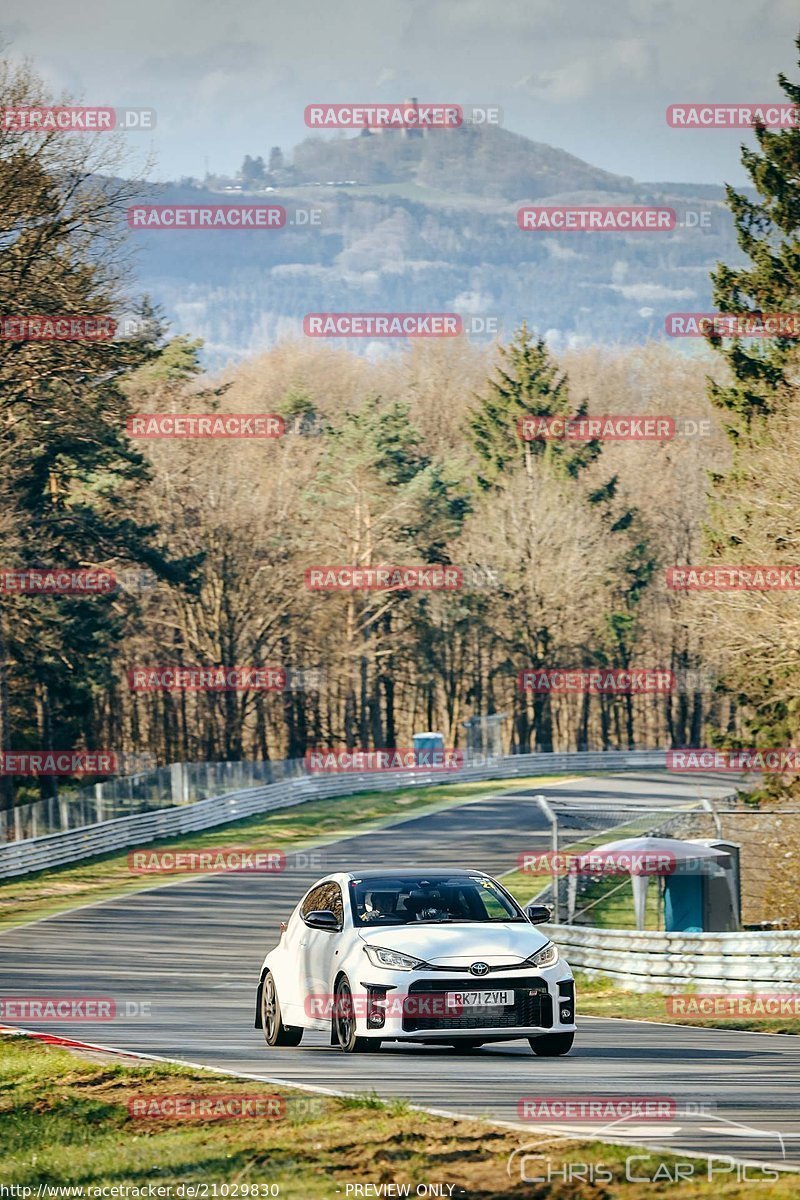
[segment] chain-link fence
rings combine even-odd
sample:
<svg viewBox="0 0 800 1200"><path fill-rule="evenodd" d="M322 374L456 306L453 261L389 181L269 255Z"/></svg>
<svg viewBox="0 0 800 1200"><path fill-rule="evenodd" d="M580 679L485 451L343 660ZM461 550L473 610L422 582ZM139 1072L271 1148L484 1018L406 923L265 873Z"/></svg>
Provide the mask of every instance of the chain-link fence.
<svg viewBox="0 0 800 1200"><path fill-rule="evenodd" d="M10 812L0 813L0 843L44 836L140 813L187 804L219 795L276 782L305 773L304 760L179 763L109 780L84 788L59 788L58 795L19 805Z"/></svg>
<svg viewBox="0 0 800 1200"><path fill-rule="evenodd" d="M558 823L558 844L565 854L583 853L606 841L643 836L731 842L738 846L742 929L794 929L800 927L800 808L793 805L757 807L734 792L705 809L693 806L649 808L615 805L587 808L550 803ZM578 925L636 929L630 877L578 875L575 885L573 924ZM557 880L532 875L531 897L552 905L557 887L558 912L562 919L567 916L569 880L565 873ZM649 888L646 929L664 928L659 886Z"/></svg>

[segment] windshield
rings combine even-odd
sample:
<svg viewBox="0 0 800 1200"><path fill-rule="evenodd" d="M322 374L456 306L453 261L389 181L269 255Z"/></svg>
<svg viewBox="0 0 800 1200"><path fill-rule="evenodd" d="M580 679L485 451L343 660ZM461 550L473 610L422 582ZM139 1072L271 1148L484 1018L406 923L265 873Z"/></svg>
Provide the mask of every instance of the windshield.
<svg viewBox="0 0 800 1200"><path fill-rule="evenodd" d="M463 875L421 875L417 877L376 877L350 881L350 893L356 927L379 925L405 925L419 923L526 921L524 914L494 880Z"/></svg>

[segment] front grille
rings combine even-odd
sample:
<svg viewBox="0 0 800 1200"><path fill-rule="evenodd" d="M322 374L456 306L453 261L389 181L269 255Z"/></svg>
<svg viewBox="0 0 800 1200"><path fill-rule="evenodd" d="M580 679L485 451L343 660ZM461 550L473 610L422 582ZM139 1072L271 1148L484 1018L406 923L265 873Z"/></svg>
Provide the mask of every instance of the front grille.
<svg viewBox="0 0 800 1200"><path fill-rule="evenodd" d="M524 964L519 961L514 963L489 966L489 970L487 974L498 972L513 971L519 971ZM425 970L440 972L452 972L458 968L451 965L437 965L429 963L425 965ZM487 976L479 976L473 978L473 983L475 979L481 980Z"/></svg>
<svg viewBox="0 0 800 1200"><path fill-rule="evenodd" d="M430 1015L417 1015L413 1012L403 1014L403 1032L447 1030L460 1031L471 1029L490 1028L540 1027L551 1028L553 1024L553 1008L546 982L541 977L513 977L503 980L503 988L514 989L514 1005L502 1008L466 1009L454 1016ZM442 1006L446 991L473 991L481 988L481 981L472 977L451 979L446 982L435 980L420 980L409 985L408 996L442 996Z"/></svg>

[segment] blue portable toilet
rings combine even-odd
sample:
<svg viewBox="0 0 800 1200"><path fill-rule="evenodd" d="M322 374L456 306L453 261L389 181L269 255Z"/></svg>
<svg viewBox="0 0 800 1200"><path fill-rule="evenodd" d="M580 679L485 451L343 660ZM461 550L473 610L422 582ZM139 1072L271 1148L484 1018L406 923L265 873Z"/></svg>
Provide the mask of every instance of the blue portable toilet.
<svg viewBox="0 0 800 1200"><path fill-rule="evenodd" d="M431 765L434 761L434 752L438 752L440 765L443 761L444 743L443 733L429 731L413 734L413 749L415 753L415 758L418 765Z"/></svg>
<svg viewBox="0 0 800 1200"><path fill-rule="evenodd" d="M677 932L698 933L703 932L705 878L697 874L682 874L677 871L664 879L664 927L666 932Z"/></svg>
<svg viewBox="0 0 800 1200"><path fill-rule="evenodd" d="M736 931L740 929L741 900L739 859L740 845L720 840L693 839L697 844L724 852L726 859L717 861L709 860L702 862L702 869L681 869L680 864L674 872L664 878L664 931L693 933Z"/></svg>

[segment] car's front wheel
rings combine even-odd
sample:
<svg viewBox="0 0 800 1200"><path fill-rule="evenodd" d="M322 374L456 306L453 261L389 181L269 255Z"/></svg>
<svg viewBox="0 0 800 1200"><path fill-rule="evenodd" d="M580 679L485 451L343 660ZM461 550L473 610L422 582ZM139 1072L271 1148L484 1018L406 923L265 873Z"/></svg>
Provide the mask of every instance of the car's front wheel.
<svg viewBox="0 0 800 1200"><path fill-rule="evenodd" d="M566 1055L572 1047L574 1040L574 1032L550 1034L528 1039L532 1050L537 1056L550 1057Z"/></svg>
<svg viewBox="0 0 800 1200"><path fill-rule="evenodd" d="M303 1027L288 1027L283 1024L280 1006L272 974L267 972L263 981L261 996L261 1020L266 1044L272 1047L292 1047L300 1044L303 1034Z"/></svg>
<svg viewBox="0 0 800 1200"><path fill-rule="evenodd" d="M380 1043L377 1039L372 1039L356 1036L356 1017L351 988L346 977L341 977L336 985L333 1018L336 1041L342 1050L347 1053L358 1053L379 1049Z"/></svg>

